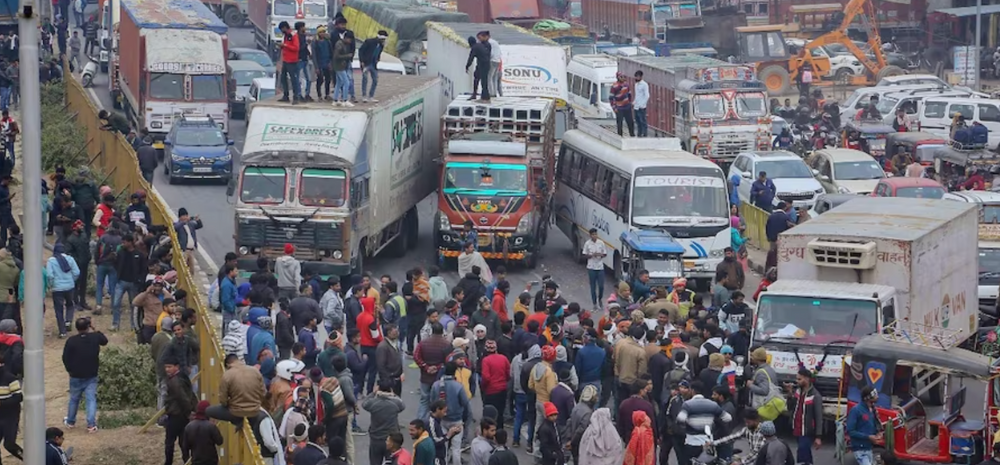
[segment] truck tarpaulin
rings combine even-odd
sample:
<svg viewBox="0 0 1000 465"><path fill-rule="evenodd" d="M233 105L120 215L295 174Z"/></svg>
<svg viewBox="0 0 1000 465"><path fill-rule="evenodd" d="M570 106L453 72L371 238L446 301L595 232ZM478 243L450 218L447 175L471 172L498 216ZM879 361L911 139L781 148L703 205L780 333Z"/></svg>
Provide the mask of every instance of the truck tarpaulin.
<svg viewBox="0 0 1000 465"><path fill-rule="evenodd" d="M357 0L349 0L343 12L358 41L377 36L379 29L389 32L385 47L386 52L398 57L401 53L410 49L412 42L423 41L427 38L427 23L431 21L440 22L466 22L470 19L465 13L449 12L432 7L413 4L408 2Z"/></svg>
<svg viewBox="0 0 1000 465"><path fill-rule="evenodd" d="M458 10L469 13L471 21L486 23L498 20L525 19L538 19L542 17L538 0L458 0Z"/></svg>
<svg viewBox="0 0 1000 465"><path fill-rule="evenodd" d="M164 2L160 0L122 0L122 8L129 16L139 29L201 29L225 35L228 31L228 27L216 16L198 0L167 0L167 8L163 8ZM195 7L196 3L200 7Z"/></svg>

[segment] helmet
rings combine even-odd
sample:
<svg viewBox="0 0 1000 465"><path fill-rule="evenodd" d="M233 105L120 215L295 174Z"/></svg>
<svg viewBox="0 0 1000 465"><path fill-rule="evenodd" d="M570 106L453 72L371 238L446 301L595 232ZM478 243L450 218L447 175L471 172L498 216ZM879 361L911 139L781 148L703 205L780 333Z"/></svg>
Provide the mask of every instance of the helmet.
<svg viewBox="0 0 1000 465"><path fill-rule="evenodd" d="M293 374L302 372L306 365L301 361L293 359L286 359L288 360L283 360L277 363L276 368L276 376L287 381L292 381Z"/></svg>

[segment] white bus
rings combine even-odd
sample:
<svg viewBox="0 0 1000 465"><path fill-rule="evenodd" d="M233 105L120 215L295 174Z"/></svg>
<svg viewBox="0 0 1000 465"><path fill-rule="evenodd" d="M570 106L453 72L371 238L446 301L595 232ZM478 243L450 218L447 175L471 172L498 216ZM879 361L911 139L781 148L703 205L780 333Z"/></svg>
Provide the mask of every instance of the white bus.
<svg viewBox="0 0 1000 465"><path fill-rule="evenodd" d="M567 67L568 90L569 102L572 106L578 118L615 118L609 102L610 88L615 84L618 67L618 58L605 54L574 55Z"/></svg>
<svg viewBox="0 0 1000 465"><path fill-rule="evenodd" d="M731 245L729 206L725 175L718 165L680 149L679 138L622 138L605 128L607 123L579 119L577 129L568 131L563 135L557 174L559 182L555 200L556 224L572 242L579 255L591 228L597 228L600 237L613 252L604 259L605 265L615 271L616 278L621 276L621 236L623 232L644 229L655 229L667 232L685 248L683 267L686 278L710 283L727 247Z"/></svg>

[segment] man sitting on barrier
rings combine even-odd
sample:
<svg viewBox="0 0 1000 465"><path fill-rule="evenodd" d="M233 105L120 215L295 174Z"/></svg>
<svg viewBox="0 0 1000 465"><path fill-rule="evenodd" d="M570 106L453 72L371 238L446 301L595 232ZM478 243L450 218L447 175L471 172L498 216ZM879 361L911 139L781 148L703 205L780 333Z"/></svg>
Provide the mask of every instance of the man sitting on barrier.
<svg viewBox="0 0 1000 465"><path fill-rule="evenodd" d="M207 417L230 422L239 429L243 426L245 419L250 419L252 423L259 413L266 392L262 375L255 367L246 365L237 354L228 354L225 360L226 370L222 377L220 384L220 404L209 407L206 411Z"/></svg>

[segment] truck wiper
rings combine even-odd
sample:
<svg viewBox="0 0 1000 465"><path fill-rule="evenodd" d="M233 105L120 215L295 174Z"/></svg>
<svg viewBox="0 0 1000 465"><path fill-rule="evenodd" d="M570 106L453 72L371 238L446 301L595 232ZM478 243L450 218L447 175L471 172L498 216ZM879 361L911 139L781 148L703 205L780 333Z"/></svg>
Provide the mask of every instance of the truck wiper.
<svg viewBox="0 0 1000 465"><path fill-rule="evenodd" d="M258 206L258 207L264 214L267 217L273 222L281 225L281 221L271 214L262 206Z"/></svg>
<svg viewBox="0 0 1000 465"><path fill-rule="evenodd" d="M987 279L996 278L1000 277L1000 272L990 271L986 271L988 272L980 272L978 277L980 278L978 279Z"/></svg>

